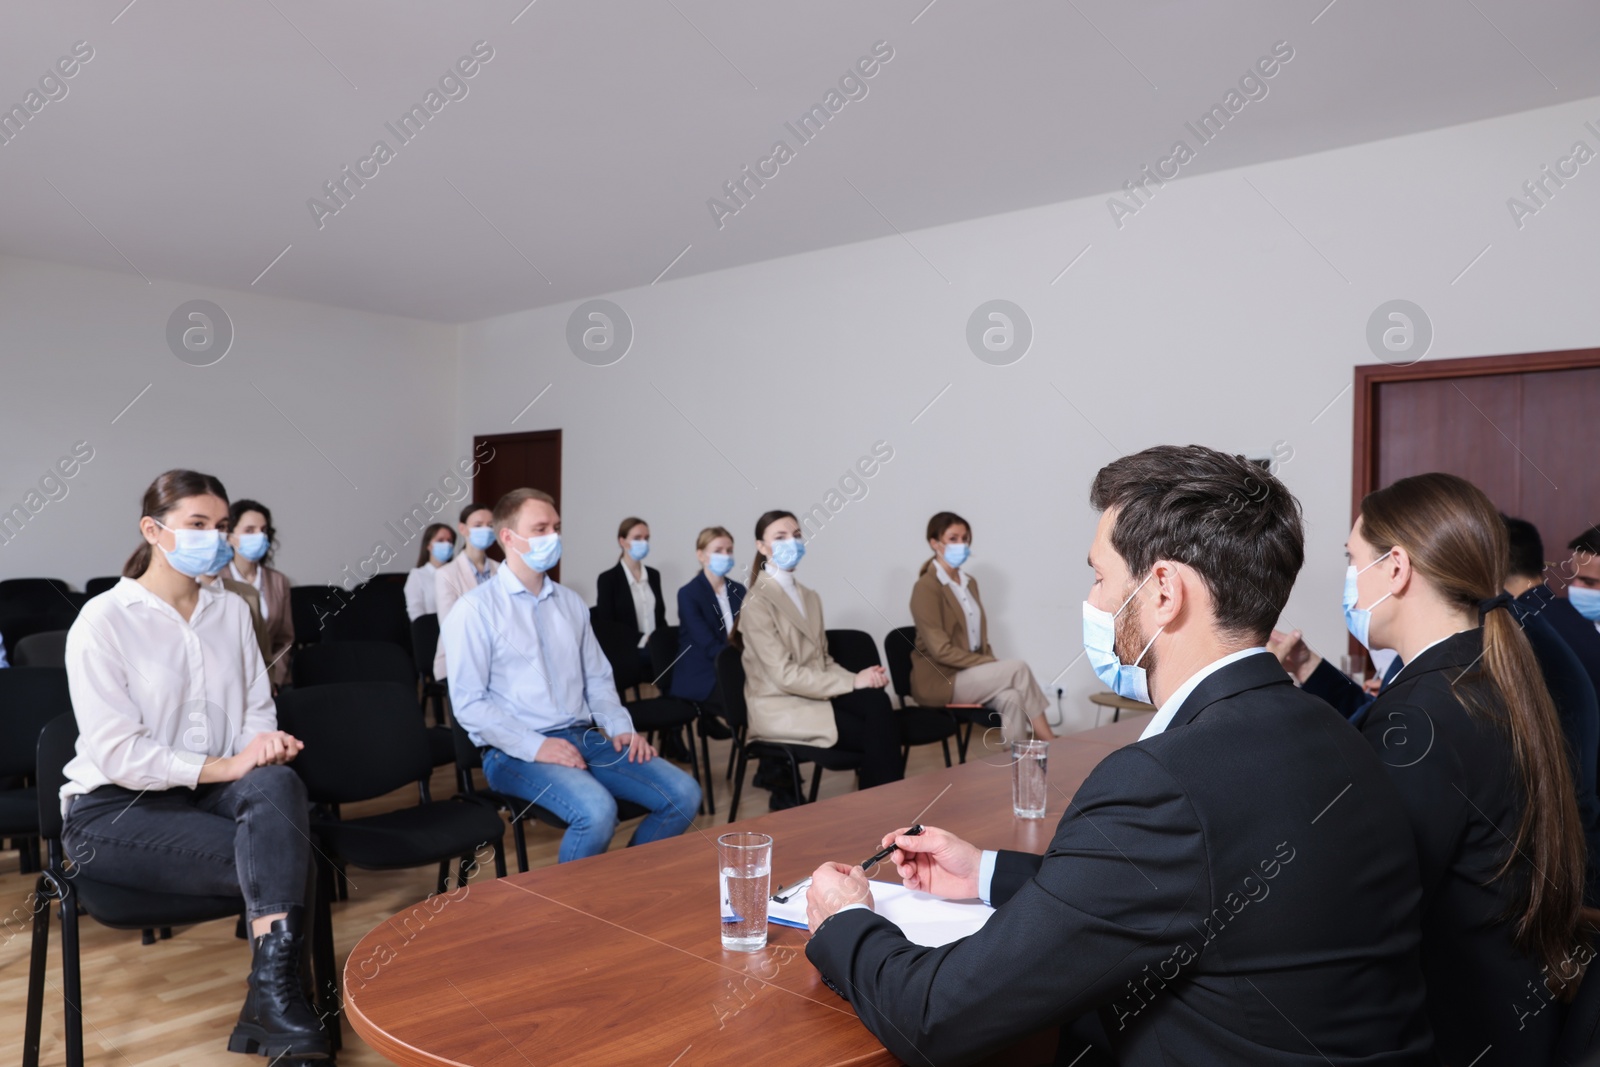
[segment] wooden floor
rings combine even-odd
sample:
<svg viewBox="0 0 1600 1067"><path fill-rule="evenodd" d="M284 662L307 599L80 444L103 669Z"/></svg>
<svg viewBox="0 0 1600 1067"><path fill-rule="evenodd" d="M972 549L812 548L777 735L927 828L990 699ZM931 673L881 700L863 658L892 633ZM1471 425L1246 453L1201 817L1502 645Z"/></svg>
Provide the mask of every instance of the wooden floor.
<svg viewBox="0 0 1600 1067"><path fill-rule="evenodd" d="M236 938L233 919L175 930L173 938L143 947L137 933L111 930L85 918L80 924L86 1062L121 1067L199 1067L245 1064L254 1060L226 1052L226 1042L242 1002L250 960L248 943ZM0 926L0 1064L20 1063L31 943L28 902L35 876L19 874L16 852L0 854L0 913L16 917ZM348 900L333 904L334 934L341 969L349 948L376 924L433 892L436 867L402 872L353 871ZM59 925L53 921L40 1064L64 1064ZM731 784L723 780L730 742L711 744L718 815L697 817L695 827L707 832L726 822ZM529 863L534 867L556 863L560 834L548 827L528 825ZM373 1067L387 1063L346 1026L338 1063L347 1067ZM417 793L412 787L368 804L344 806L347 817L414 804ZM914 749L908 771L913 775L944 764L938 745ZM766 812L768 793L747 786L741 798L741 813L749 817ZM821 795L830 797L854 788L854 775L824 772ZM455 793L453 766L435 770L432 795L441 798ZM623 848L637 823L623 823L612 847ZM516 870L509 832L504 839L510 871ZM475 877L493 877L488 864Z"/></svg>

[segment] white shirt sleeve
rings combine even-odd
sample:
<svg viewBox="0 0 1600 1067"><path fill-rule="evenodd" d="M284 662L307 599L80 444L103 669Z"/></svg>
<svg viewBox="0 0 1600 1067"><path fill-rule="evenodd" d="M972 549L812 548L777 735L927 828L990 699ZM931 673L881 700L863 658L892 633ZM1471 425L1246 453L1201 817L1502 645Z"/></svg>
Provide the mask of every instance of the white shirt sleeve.
<svg viewBox="0 0 1600 1067"><path fill-rule="evenodd" d="M430 573L434 568L427 564L413 569L407 579L404 588L407 612L409 619L414 621L421 616L428 613L426 590L424 583L434 581L434 576Z"/></svg>
<svg viewBox="0 0 1600 1067"><path fill-rule="evenodd" d="M981 855L978 879L978 885L979 897L984 903L992 906L992 881L994 876L997 857L997 852L993 850L984 850Z"/></svg>

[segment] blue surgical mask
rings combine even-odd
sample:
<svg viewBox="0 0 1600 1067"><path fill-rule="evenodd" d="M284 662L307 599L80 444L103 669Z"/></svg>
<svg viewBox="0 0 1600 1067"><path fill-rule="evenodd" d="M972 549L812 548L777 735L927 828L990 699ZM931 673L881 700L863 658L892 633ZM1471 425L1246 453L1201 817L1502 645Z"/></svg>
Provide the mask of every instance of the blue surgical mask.
<svg viewBox="0 0 1600 1067"><path fill-rule="evenodd" d="M1389 557L1387 552L1359 570L1352 564L1347 567L1343 595L1343 605L1346 624L1351 635L1370 651L1369 634L1372 609L1389 597L1393 593L1386 593L1366 609L1356 607L1359 597L1357 579L1359 575Z"/></svg>
<svg viewBox="0 0 1600 1067"><path fill-rule="evenodd" d="M1148 575L1115 613L1104 611L1087 601L1083 601L1083 643L1088 660L1099 679L1120 697L1150 703L1147 670L1138 665L1162 631L1158 629L1131 665L1122 663L1115 649L1115 620L1149 579Z"/></svg>
<svg viewBox="0 0 1600 1067"><path fill-rule="evenodd" d="M454 551L454 543L447 541L435 541L430 546L430 552L434 560L441 564L447 563L452 558Z"/></svg>
<svg viewBox="0 0 1600 1067"><path fill-rule="evenodd" d="M472 527L468 529L467 534L468 540L471 546L481 551L487 550L495 542L495 536L493 526L485 526L483 527Z"/></svg>
<svg viewBox="0 0 1600 1067"><path fill-rule="evenodd" d="M735 561L732 554L710 553L708 559L708 567L711 573L719 577L726 576L733 569Z"/></svg>
<svg viewBox="0 0 1600 1067"><path fill-rule="evenodd" d="M782 570L793 570L805 555L805 547L803 542L795 537L783 540L778 540L771 543L771 559L774 566Z"/></svg>
<svg viewBox="0 0 1600 1067"><path fill-rule="evenodd" d="M212 565L206 573L212 575L220 573L232 560L235 554L232 546L225 537L218 540L218 547L212 561Z"/></svg>
<svg viewBox="0 0 1600 1067"><path fill-rule="evenodd" d="M943 558L950 567L959 569L967 560L970 555L970 545L962 543L950 543L943 546Z"/></svg>
<svg viewBox="0 0 1600 1067"><path fill-rule="evenodd" d="M1600 622L1600 590L1591 589L1569 585L1567 592L1569 602L1574 609L1585 618L1591 621Z"/></svg>
<svg viewBox="0 0 1600 1067"><path fill-rule="evenodd" d="M262 532L239 534L238 555L247 560L253 562L261 560L267 553L270 543L267 533Z"/></svg>
<svg viewBox="0 0 1600 1067"><path fill-rule="evenodd" d="M555 533L533 538L524 538L514 533L512 534L527 543L529 549L520 555L522 560L531 570L542 573L552 570L559 561L561 554L561 541L559 533Z"/></svg>
<svg viewBox="0 0 1600 1067"><path fill-rule="evenodd" d="M161 549L172 567L180 573L193 578L213 573L231 559L231 548L226 543L221 530L174 529L154 519L157 525L174 533L175 543L173 550ZM223 548L228 548L228 553L224 556Z"/></svg>
<svg viewBox="0 0 1600 1067"><path fill-rule="evenodd" d="M645 539L637 539L628 541L628 553L631 558L636 561L642 560L649 554L649 541Z"/></svg>

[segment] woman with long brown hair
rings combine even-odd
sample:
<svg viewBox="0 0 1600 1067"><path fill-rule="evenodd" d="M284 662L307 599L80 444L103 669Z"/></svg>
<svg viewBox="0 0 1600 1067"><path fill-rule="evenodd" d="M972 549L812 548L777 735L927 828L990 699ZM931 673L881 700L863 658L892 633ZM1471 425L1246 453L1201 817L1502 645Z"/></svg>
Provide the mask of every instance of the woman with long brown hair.
<svg viewBox="0 0 1600 1067"><path fill-rule="evenodd" d="M1351 633L1370 647L1395 649L1406 665L1382 691L1360 727L1389 770L1410 814L1423 879L1423 965L1439 1055L1444 1063L1489 1067L1552 1062L1564 1012L1592 953L1580 940L1579 921L1584 886L1585 850L1562 732L1542 674L1503 590L1508 554L1505 526L1485 493L1455 475L1431 473L1398 481L1366 497L1347 544L1346 615Z"/></svg>

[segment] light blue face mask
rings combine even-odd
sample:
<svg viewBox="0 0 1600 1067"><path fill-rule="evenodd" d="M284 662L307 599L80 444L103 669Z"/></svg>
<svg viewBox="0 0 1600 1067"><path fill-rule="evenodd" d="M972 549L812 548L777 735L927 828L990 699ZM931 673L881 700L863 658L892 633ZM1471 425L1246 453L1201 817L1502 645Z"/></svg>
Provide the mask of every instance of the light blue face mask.
<svg viewBox="0 0 1600 1067"><path fill-rule="evenodd" d="M1165 627L1158 629L1131 665L1122 663L1115 649L1115 620L1149 580L1148 575L1114 613L1097 608L1087 600L1083 602L1083 643L1088 661L1101 681L1120 697L1150 703L1147 670L1138 665Z"/></svg>
<svg viewBox="0 0 1600 1067"><path fill-rule="evenodd" d="M257 562L265 556L270 546L270 542L267 534L262 532L239 534L238 555L248 561Z"/></svg>
<svg viewBox="0 0 1600 1067"><path fill-rule="evenodd" d="M1359 597L1357 579L1359 575L1390 556L1386 553L1359 570L1352 564L1347 567L1343 595L1343 605L1346 624L1351 635L1370 651L1369 634L1372 609L1389 597L1393 593L1387 593L1367 608L1363 609L1356 607Z"/></svg>
<svg viewBox="0 0 1600 1067"><path fill-rule="evenodd" d="M1574 609L1585 618L1591 621L1600 622L1600 590L1590 589L1573 585L1569 585L1567 592L1569 602Z"/></svg>
<svg viewBox="0 0 1600 1067"><path fill-rule="evenodd" d="M560 560L561 552L561 541L559 533L555 533L533 538L524 538L514 533L512 534L527 543L529 549L521 554L522 561L531 569L537 572L544 573L554 568Z"/></svg>
<svg viewBox="0 0 1600 1067"><path fill-rule="evenodd" d="M943 546L943 558L950 567L959 569L967 560L970 556L970 545L963 543L950 543Z"/></svg>
<svg viewBox="0 0 1600 1067"><path fill-rule="evenodd" d="M454 553L454 543L447 541L435 541L430 546L430 554L441 565L449 562Z"/></svg>
<svg viewBox="0 0 1600 1067"><path fill-rule="evenodd" d="M224 537L218 540L218 548L213 558L211 567L206 573L212 575L218 574L231 562L235 555L233 547Z"/></svg>
<svg viewBox="0 0 1600 1067"><path fill-rule="evenodd" d="M481 551L487 550L496 541L493 526L484 526L482 527L472 527L468 529L467 534L468 540L471 546Z"/></svg>
<svg viewBox="0 0 1600 1067"><path fill-rule="evenodd" d="M158 526L173 533L175 541L173 550L161 549L170 565L181 574L193 578L213 573L231 559L231 547L227 545L220 530L175 529L153 519ZM222 554L225 547L228 554Z"/></svg>
<svg viewBox="0 0 1600 1067"><path fill-rule="evenodd" d="M648 539L636 539L628 541L628 553L631 558L636 561L641 561L648 555L650 546Z"/></svg>
<svg viewBox="0 0 1600 1067"><path fill-rule="evenodd" d="M774 566L782 570L793 570L805 555L805 545L799 538L791 538L771 542L771 559Z"/></svg>
<svg viewBox="0 0 1600 1067"><path fill-rule="evenodd" d="M734 566L734 558L732 554L710 553L708 559L708 568L716 577L723 577L730 573Z"/></svg>

